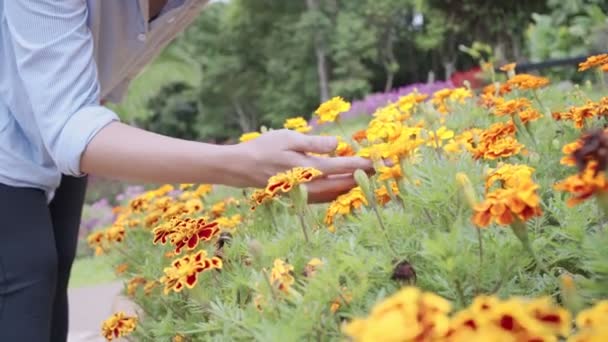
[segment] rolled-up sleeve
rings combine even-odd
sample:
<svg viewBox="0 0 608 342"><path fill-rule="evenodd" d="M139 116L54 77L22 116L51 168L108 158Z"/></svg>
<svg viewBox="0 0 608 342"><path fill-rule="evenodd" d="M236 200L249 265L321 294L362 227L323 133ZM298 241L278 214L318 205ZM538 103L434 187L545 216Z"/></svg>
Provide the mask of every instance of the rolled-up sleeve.
<svg viewBox="0 0 608 342"><path fill-rule="evenodd" d="M78 176L82 174L80 170L80 160L82 154L93 137L106 125L119 119L115 113L100 105L100 88L94 56L93 38L87 24L87 5L85 0L4 0L5 15L14 47L18 71L34 112L34 116L45 146L60 171L64 174Z"/></svg>

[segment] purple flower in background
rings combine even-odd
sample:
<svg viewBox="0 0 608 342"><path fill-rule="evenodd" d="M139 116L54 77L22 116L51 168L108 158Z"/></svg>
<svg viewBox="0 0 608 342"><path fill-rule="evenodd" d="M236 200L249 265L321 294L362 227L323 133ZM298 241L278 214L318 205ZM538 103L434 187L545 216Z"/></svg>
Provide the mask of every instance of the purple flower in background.
<svg viewBox="0 0 608 342"><path fill-rule="evenodd" d="M356 100L351 103L351 109L347 112L341 115L341 119L349 119L364 115L371 115L379 108L383 107L390 103L395 102L401 97L410 93L417 89L419 93L431 95L439 90L447 88L455 88L451 81L437 81L439 82L427 83L418 83L405 86L383 93L375 93L367 95L363 100ZM311 119L311 125L316 126L316 118Z"/></svg>
<svg viewBox="0 0 608 342"><path fill-rule="evenodd" d="M125 190L120 194L116 196L116 201L118 202L122 202L126 200L129 200L141 194L145 191L144 187L140 185L129 185L131 186L127 186Z"/></svg>

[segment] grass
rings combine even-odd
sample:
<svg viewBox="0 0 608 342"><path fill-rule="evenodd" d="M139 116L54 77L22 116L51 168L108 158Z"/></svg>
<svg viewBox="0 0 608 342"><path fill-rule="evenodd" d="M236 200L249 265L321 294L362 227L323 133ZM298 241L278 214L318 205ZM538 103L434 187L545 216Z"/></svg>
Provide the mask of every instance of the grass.
<svg viewBox="0 0 608 342"><path fill-rule="evenodd" d="M101 256L97 257L83 257L76 260L72 268L71 277L69 285L70 288L75 288L106 283L115 281L117 278L107 256Z"/></svg>

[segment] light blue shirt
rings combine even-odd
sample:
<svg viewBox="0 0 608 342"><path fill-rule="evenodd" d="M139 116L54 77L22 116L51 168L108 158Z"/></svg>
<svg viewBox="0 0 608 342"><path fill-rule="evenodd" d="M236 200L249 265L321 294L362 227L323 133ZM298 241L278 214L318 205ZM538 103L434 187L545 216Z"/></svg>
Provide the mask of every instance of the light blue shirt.
<svg viewBox="0 0 608 342"><path fill-rule="evenodd" d="M100 100L120 101L130 82L172 39L195 19L207 0L169 0L159 17L150 23L148 16L148 0L0 0L0 183L17 187L31 187L43 189L51 200L63 174L81 177L80 158L88 143L103 127L118 119L115 113L100 105Z"/></svg>

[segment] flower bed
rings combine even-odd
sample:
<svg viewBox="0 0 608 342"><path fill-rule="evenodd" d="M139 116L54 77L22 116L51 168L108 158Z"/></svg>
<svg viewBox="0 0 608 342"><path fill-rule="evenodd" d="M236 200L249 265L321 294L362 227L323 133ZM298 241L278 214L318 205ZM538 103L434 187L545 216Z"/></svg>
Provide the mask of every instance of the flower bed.
<svg viewBox="0 0 608 342"><path fill-rule="evenodd" d="M548 85L547 79L530 75L516 75L508 68L509 80L485 88L479 95L465 88L437 90L431 97L414 91L376 110L366 129L342 138L335 155L359 155L374 160L377 173L371 177L360 171L355 175L359 186L327 206L307 205L306 182L321 176L316 169L297 168L272 177L265 189L243 191L205 185L181 185L181 194L168 185L134 198L110 228L89 237L89 243L99 251L115 254L117 271L125 280L125 291L142 309L137 320L118 313L104 323L103 332L108 339L130 333L134 339L156 341L258 340L267 341L324 340L391 341L604 341L608 333L608 280L608 238L605 229L608 218L608 183L604 175L608 160L608 134L603 129L608 113L608 98L597 98L590 89L575 88L566 93ZM351 107L337 97L316 110L321 122L330 125ZM289 127L304 132L310 130L304 120L290 120ZM582 67L602 67L598 57ZM248 134L243 140L255 139L258 134Z"/></svg>

